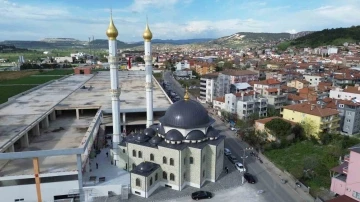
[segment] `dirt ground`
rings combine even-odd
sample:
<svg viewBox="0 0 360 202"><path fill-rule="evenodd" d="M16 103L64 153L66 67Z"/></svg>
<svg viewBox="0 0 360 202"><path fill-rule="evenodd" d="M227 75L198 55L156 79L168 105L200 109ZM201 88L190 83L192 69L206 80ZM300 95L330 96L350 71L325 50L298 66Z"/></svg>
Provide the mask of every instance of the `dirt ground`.
<svg viewBox="0 0 360 202"><path fill-rule="evenodd" d="M20 78L28 76L35 74L36 74L39 72L35 70L31 70L29 71L6 71L0 72L0 81L5 80L17 79Z"/></svg>

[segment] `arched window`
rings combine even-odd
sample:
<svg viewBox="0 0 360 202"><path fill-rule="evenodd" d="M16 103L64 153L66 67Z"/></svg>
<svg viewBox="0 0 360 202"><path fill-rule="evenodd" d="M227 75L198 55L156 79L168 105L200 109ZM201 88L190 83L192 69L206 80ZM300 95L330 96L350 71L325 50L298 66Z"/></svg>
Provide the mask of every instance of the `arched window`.
<svg viewBox="0 0 360 202"><path fill-rule="evenodd" d="M175 181L175 176L172 172L170 175L170 179L171 181Z"/></svg>
<svg viewBox="0 0 360 202"><path fill-rule="evenodd" d="M167 179L167 174L164 170L163 173L163 179Z"/></svg>
<svg viewBox="0 0 360 202"><path fill-rule="evenodd" d="M185 181L186 179L186 172L184 172L183 177Z"/></svg>
<svg viewBox="0 0 360 202"><path fill-rule="evenodd" d="M158 179L158 173L156 173L155 176L155 181L159 180Z"/></svg>
<svg viewBox="0 0 360 202"><path fill-rule="evenodd" d="M138 151L138 158L142 158L142 152L140 151Z"/></svg>
<svg viewBox="0 0 360 202"><path fill-rule="evenodd" d="M174 159L172 158L170 158L170 165L174 166L172 165L174 165Z"/></svg>
<svg viewBox="0 0 360 202"><path fill-rule="evenodd" d="M136 178L136 186L140 186L139 187L141 186L141 182L139 178Z"/></svg>
<svg viewBox="0 0 360 202"><path fill-rule="evenodd" d="M154 161L154 154L150 154L150 161Z"/></svg>
<svg viewBox="0 0 360 202"><path fill-rule="evenodd" d="M123 153L126 153L125 149L123 149Z"/></svg>
<svg viewBox="0 0 360 202"><path fill-rule="evenodd" d="M136 157L136 151L134 149L132 152L133 157Z"/></svg>
<svg viewBox="0 0 360 202"><path fill-rule="evenodd" d="M153 181L152 177L150 177L150 187L152 185Z"/></svg>
<svg viewBox="0 0 360 202"><path fill-rule="evenodd" d="M167 159L164 155L163 160L163 164L167 164Z"/></svg>
<svg viewBox="0 0 360 202"><path fill-rule="evenodd" d="M193 164L193 157L188 158L190 159L190 164Z"/></svg>
<svg viewBox="0 0 360 202"><path fill-rule="evenodd" d="M135 169L136 166L133 162L132 167L132 169Z"/></svg>

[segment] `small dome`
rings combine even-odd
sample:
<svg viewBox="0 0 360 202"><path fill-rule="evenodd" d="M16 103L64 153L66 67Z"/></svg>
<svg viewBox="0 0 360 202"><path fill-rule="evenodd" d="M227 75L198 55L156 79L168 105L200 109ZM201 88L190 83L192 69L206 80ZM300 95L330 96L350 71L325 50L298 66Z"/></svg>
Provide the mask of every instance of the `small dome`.
<svg viewBox="0 0 360 202"><path fill-rule="evenodd" d="M165 136L165 139L169 141L181 141L185 138L183 136L178 130L172 129L173 130L168 131Z"/></svg>
<svg viewBox="0 0 360 202"><path fill-rule="evenodd" d="M156 135L156 132L153 128L149 127L150 128L146 128L144 131L144 133L146 136L153 137Z"/></svg>
<svg viewBox="0 0 360 202"><path fill-rule="evenodd" d="M139 164L136 168L138 171L143 172L147 172L151 171L156 167L155 164L154 164L150 162L143 162Z"/></svg>
<svg viewBox="0 0 360 202"><path fill-rule="evenodd" d="M211 126L210 126L207 131L206 136L208 137L215 138L219 136L220 133L221 132L215 129Z"/></svg>
<svg viewBox="0 0 360 202"><path fill-rule="evenodd" d="M151 138L149 142L154 145L158 145L162 140L162 138L158 136L153 136L155 137Z"/></svg>
<svg viewBox="0 0 360 202"><path fill-rule="evenodd" d="M140 133L136 135L135 136L134 140L137 142L142 143L140 142L145 142L150 138L143 133Z"/></svg>
<svg viewBox="0 0 360 202"><path fill-rule="evenodd" d="M206 127L212 124L214 121L208 114L207 110L199 103L193 100L181 100L171 105L166 112L164 116L160 118L160 122L161 122L163 126L168 126L176 128L191 129L193 128Z"/></svg>
<svg viewBox="0 0 360 202"><path fill-rule="evenodd" d="M202 140L206 137L204 133L202 131L198 130L194 130L190 132L189 132L185 139L188 140Z"/></svg>
<svg viewBox="0 0 360 202"><path fill-rule="evenodd" d="M149 27L147 23L146 26L145 30L143 34L143 37L145 41L151 41L152 37L152 32L151 32Z"/></svg>
<svg viewBox="0 0 360 202"><path fill-rule="evenodd" d="M111 16L110 23L106 32L106 34L110 40L115 40L118 35L118 31L115 26L113 20Z"/></svg>

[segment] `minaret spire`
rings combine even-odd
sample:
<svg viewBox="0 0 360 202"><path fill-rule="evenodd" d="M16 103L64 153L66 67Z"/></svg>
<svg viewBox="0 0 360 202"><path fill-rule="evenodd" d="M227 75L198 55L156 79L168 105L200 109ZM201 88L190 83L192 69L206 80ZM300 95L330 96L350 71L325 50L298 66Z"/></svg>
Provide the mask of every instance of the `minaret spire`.
<svg viewBox="0 0 360 202"><path fill-rule="evenodd" d="M112 8L110 11L110 23L106 33L108 37L109 43L109 52L108 61L110 65L110 77L111 89L110 89L112 105L112 111L113 131L113 135L112 140L113 143L111 152L116 165L116 161L119 161L118 146L120 142L120 98L119 100L121 88L119 84L118 73L118 67L117 44L117 40L118 32L114 24L112 16Z"/></svg>
<svg viewBox="0 0 360 202"><path fill-rule="evenodd" d="M147 112L147 127L151 126L153 123L153 94L152 73L152 61L151 44L152 34L149 28L148 23L148 19L146 16L146 25L145 30L143 34L144 42L144 57L146 73L146 81L145 86L146 92Z"/></svg>

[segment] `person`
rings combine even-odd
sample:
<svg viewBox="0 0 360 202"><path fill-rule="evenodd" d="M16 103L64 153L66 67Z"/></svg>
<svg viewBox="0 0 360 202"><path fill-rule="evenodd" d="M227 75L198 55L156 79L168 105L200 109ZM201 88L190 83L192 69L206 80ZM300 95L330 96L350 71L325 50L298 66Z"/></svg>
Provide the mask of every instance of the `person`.
<svg viewBox="0 0 360 202"><path fill-rule="evenodd" d="M108 152L106 152L106 156L108 157Z"/></svg>
<svg viewBox="0 0 360 202"><path fill-rule="evenodd" d="M98 163L96 163L96 169L98 169Z"/></svg>

